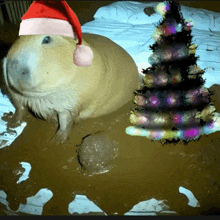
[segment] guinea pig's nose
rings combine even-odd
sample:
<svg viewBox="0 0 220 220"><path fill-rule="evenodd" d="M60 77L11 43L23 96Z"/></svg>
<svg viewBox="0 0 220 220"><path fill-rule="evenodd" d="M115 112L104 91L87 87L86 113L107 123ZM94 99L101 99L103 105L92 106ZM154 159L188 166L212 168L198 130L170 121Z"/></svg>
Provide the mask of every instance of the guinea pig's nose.
<svg viewBox="0 0 220 220"><path fill-rule="evenodd" d="M36 79L34 75L35 74L31 74L31 70L28 65L27 62L23 61L25 60L20 58L18 59L8 59L6 69L8 77L8 81L10 86L15 88L20 91L22 91L27 90L25 91L33 90L36 86Z"/></svg>
<svg viewBox="0 0 220 220"><path fill-rule="evenodd" d="M30 72L28 68L26 67L22 67L24 68L20 68L20 70L19 70L21 75L29 75Z"/></svg>
<svg viewBox="0 0 220 220"><path fill-rule="evenodd" d="M23 64L17 59L10 60L10 58L7 62L8 66L8 69L9 73L12 72L16 73L17 76L22 76L31 74L30 73L30 71L28 67Z"/></svg>

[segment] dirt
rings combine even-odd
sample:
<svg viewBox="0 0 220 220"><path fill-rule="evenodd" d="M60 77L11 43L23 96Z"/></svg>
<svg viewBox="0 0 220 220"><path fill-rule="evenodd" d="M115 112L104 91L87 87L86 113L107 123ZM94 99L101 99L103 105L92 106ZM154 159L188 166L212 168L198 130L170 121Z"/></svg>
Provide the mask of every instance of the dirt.
<svg viewBox="0 0 220 220"><path fill-rule="evenodd" d="M27 125L22 134L8 147L1 149L0 156L0 189L5 191L11 210L17 210L20 203L26 204L26 198L34 195L42 188L49 188L53 193L53 197L44 206L43 215L69 215L67 208L69 203L73 200L76 194L83 194L98 205L101 209L109 215L116 213L122 215L139 202L153 198L160 200L165 199L171 210L176 212L180 215L203 215L220 209L220 165L219 161L220 155L219 147L220 139L220 131L207 135L203 135L199 140L191 142L187 145L181 144L173 144L163 145L159 142L150 140L146 138L129 136L125 132L125 128L131 125L129 121L129 112L134 103L129 103L116 112L110 115L94 119L86 120L73 127L69 143L58 146L47 143L56 130L56 125L36 118L29 114L25 118ZM23 161L30 163L32 167L29 179L19 184L15 184L19 177L15 174L21 169L19 162ZM194 208L187 205L188 201L187 197L178 191L180 185L192 191L200 204L200 208ZM216 93L213 97L218 113L219 109L220 85L211 87ZM96 151L93 146L101 141L103 145ZM107 144L107 153L103 153L105 140ZM80 159L80 146L82 152L88 152ZM106 167L109 172L101 172ZM0 210L5 209L2 204ZM89 143L92 143L89 151ZM103 164L101 166L94 164Z"/></svg>

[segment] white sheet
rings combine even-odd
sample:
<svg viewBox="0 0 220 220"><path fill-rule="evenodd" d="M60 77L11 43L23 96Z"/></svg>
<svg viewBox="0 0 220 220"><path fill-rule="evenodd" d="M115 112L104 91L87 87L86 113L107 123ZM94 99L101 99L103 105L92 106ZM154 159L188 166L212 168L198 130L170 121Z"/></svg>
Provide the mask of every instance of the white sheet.
<svg viewBox="0 0 220 220"><path fill-rule="evenodd" d="M155 8L158 3L144 3L124 1L122 2L116 2L110 5L99 8L94 16L95 20L87 23L82 26L83 33L89 33L98 34L107 37L124 48L132 57L137 65L139 71L141 74L141 69L149 67L148 59L152 52L148 47L154 43L152 36L155 30L155 25L162 19L158 12L150 16L146 15L143 11L145 7L153 7ZM206 81L205 86L209 87L214 84L220 84L220 13L210 11L203 9L196 9L184 6L181 6L181 11L185 20L192 18L194 22L194 26L192 29L192 33L193 37L192 42L199 46L196 51L196 56L200 57L197 63L201 68L206 70L203 76Z"/></svg>
<svg viewBox="0 0 220 220"><path fill-rule="evenodd" d="M112 19L123 23L138 24L148 24L157 23L160 18L161 20L161 15L156 12L156 7L159 2L143 3L136 2L132 1L120 1L109 5L102 7L98 9L94 16L95 19ZM205 30L220 31L220 14L216 12L208 11L208 10L189 7L185 6L181 6L181 12L183 15L184 19L193 19L195 22L195 29ZM153 7L156 13L152 14L151 16L147 16L143 11L145 7Z"/></svg>

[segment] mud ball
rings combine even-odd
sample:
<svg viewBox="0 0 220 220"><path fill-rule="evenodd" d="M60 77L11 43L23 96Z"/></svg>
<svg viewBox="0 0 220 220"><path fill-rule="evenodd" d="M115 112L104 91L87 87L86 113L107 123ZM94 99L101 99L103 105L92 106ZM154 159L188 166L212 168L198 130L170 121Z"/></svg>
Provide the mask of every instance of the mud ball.
<svg viewBox="0 0 220 220"><path fill-rule="evenodd" d="M95 136L90 135L83 139L82 144L78 146L77 145L78 160L81 166L82 166L82 170L88 175L99 174L107 172L113 167L114 167L114 161L116 158L118 154L118 148L117 143L111 140L107 136L103 135Z"/></svg>

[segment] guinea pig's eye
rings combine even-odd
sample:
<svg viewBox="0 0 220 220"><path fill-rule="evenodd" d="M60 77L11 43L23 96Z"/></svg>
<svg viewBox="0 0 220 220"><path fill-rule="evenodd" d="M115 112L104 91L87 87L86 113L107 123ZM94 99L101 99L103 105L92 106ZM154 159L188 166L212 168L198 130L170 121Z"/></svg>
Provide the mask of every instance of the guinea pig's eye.
<svg viewBox="0 0 220 220"><path fill-rule="evenodd" d="M42 44L46 44L50 43L52 39L51 38L50 36L47 36L43 39Z"/></svg>

